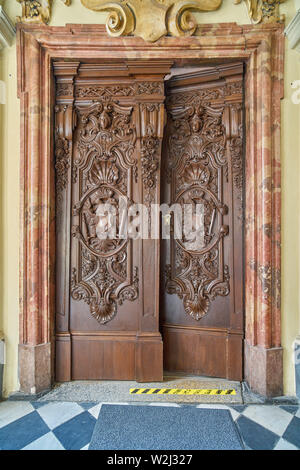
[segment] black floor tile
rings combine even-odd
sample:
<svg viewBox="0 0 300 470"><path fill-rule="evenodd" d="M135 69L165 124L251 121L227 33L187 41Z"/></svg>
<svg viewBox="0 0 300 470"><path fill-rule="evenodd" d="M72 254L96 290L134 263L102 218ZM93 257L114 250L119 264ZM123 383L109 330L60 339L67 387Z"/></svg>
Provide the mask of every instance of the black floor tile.
<svg viewBox="0 0 300 470"><path fill-rule="evenodd" d="M279 439L278 435L268 430L262 426L242 415L236 420L236 421L242 438L245 444L249 447L254 450L272 450L276 444Z"/></svg>
<svg viewBox="0 0 300 470"><path fill-rule="evenodd" d="M300 420L299 418L294 416L292 420L286 430L283 436L284 439L291 443L299 448L300 448Z"/></svg>

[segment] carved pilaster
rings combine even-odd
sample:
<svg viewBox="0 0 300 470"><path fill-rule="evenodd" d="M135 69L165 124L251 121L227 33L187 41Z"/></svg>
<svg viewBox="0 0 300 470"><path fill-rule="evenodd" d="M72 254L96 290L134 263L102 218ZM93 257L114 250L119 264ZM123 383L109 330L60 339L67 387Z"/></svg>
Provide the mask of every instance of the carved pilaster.
<svg viewBox="0 0 300 470"><path fill-rule="evenodd" d="M228 157L231 163L232 180L233 188L233 194L236 201L236 209L238 213L238 218L241 224L243 220L243 199L244 177L243 152L243 108L241 100L243 92L242 91L243 82L240 81L227 84L226 89L227 93L232 95L233 98L228 98L229 102L227 102L225 113L228 112L228 116L226 132Z"/></svg>
<svg viewBox="0 0 300 470"><path fill-rule="evenodd" d="M151 211L152 204L160 204L160 185L161 155L163 132L165 122L164 95L164 85L163 78L170 68L172 63L167 64L162 64L165 68L159 79L137 88L143 93L136 95L139 115L139 144L140 152L139 171L141 175L140 182L142 198L141 202L148 208L148 220L144 222L147 225L149 234L159 227L159 214ZM141 331L157 331L159 315L159 265L158 261L159 257L159 240L152 238L141 240L143 257L143 265L148 267L143 272L144 295L143 302L143 315L141 319ZM150 285L155 287L151 294L147 294ZM149 94L148 90L155 88L156 94Z"/></svg>
<svg viewBox="0 0 300 470"><path fill-rule="evenodd" d="M157 191L159 183L159 174L162 134L164 119L164 106L160 103L148 103L144 102L140 104L141 128L141 170L144 195L143 199L150 210L151 204L155 204L157 197Z"/></svg>
<svg viewBox="0 0 300 470"><path fill-rule="evenodd" d="M159 227L159 214L151 213L151 204L160 204L160 187L161 153L165 114L164 105L164 76L170 72L172 61L162 61L147 64L149 72L152 76L152 80L142 81L138 74L145 74L145 64L137 63L132 67L136 75L134 85L136 106L138 117L138 132L139 158L138 165L140 193L141 197L140 201L148 208L148 221L143 220L143 227L147 226L149 236L153 226ZM141 263L143 267L140 280L143 292L137 337L136 353L135 357L136 365L136 381L144 381L163 380L163 345L161 335L159 331L159 269L160 243L158 239L152 238L147 239L143 238L140 242Z"/></svg>
<svg viewBox="0 0 300 470"><path fill-rule="evenodd" d="M56 244L62 247L63 256L56 255L56 276L61 276L61 273L69 272L70 268L70 258L69 254L70 246L70 201L71 197L70 186L70 182L72 178L72 170L73 134L76 124L76 116L74 110L74 80L79 66L79 62L54 62L55 87L56 91L56 103L54 109L54 128L55 132L54 136L55 176L56 220ZM70 362L70 357L71 353L70 346L69 321L69 296L64 294L69 290L69 277L62 277L61 283L56 288L57 293L62 292L62 295L56 295L56 314L57 332L64 332L63 340L59 337L56 344L57 350L64 347L66 360ZM71 375L61 377L59 369L57 377L71 380Z"/></svg>
<svg viewBox="0 0 300 470"><path fill-rule="evenodd" d="M73 133L76 123L76 116L74 110L74 77L76 76L79 62L64 63L56 62L54 65L54 71L56 78L56 93L55 120L55 158L56 180L56 202L58 215L61 211L64 198L64 194L67 189L70 176L72 149L72 141Z"/></svg>

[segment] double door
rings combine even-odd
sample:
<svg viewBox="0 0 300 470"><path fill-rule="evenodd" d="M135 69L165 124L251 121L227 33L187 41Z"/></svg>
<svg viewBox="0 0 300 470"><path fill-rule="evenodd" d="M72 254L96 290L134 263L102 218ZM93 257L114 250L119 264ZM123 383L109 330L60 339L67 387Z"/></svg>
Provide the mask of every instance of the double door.
<svg viewBox="0 0 300 470"><path fill-rule="evenodd" d="M86 379L110 379L148 381L162 381L164 370L242 380L243 308L243 71L242 64L228 64L221 66L180 68L169 61L140 61L116 63L68 63L56 61L53 66L56 80L55 131L56 217L56 379L60 381Z"/></svg>

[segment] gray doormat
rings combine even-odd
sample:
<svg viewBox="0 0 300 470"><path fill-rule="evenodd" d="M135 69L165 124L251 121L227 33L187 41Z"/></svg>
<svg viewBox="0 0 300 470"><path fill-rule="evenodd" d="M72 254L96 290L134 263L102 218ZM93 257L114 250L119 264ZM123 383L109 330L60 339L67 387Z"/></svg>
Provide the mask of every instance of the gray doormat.
<svg viewBox="0 0 300 470"><path fill-rule="evenodd" d="M102 405L100 412L92 437L89 450L244 450L236 427L228 410L214 409L203 409L187 406L179 408L164 406Z"/></svg>

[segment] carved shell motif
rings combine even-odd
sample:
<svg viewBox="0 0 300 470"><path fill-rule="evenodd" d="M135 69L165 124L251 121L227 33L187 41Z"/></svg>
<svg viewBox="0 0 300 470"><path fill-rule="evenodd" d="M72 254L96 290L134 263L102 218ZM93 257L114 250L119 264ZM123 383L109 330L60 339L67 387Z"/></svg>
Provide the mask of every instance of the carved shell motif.
<svg viewBox="0 0 300 470"><path fill-rule="evenodd" d="M99 302L92 301L91 305L90 306L90 312L99 323L104 324L111 320L113 318L114 318L117 312L117 308L116 303L112 301L108 302L105 298L101 298L97 301Z"/></svg>
<svg viewBox="0 0 300 470"><path fill-rule="evenodd" d="M107 183L112 185L118 182L119 176L119 170L115 164L111 161L107 160L98 161L96 160L93 164L89 175L89 179L92 184L100 184Z"/></svg>
<svg viewBox="0 0 300 470"><path fill-rule="evenodd" d="M186 313L192 317L196 320L199 320L206 315L208 311L210 306L210 302L209 298L204 295L201 295L195 294L194 298L190 300L190 299L185 298L184 301L184 306Z"/></svg>
<svg viewBox="0 0 300 470"><path fill-rule="evenodd" d="M208 168L195 162L193 162L188 165L185 168L182 174L181 179L183 184L187 184L191 185L196 184L207 185L209 181L210 176L210 172Z"/></svg>

